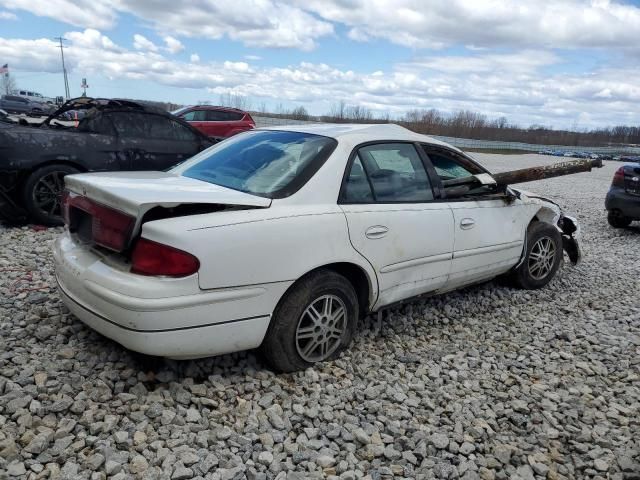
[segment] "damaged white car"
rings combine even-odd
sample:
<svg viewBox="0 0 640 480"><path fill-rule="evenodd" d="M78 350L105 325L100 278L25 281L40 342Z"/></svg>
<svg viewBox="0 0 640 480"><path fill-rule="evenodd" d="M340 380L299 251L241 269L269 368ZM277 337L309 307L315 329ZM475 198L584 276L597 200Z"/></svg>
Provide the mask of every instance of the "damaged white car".
<svg viewBox="0 0 640 480"><path fill-rule="evenodd" d="M508 274L515 285L526 289L541 288L553 279L562 262L564 248L573 262L579 261L576 220L564 216L554 203L511 189L458 149L395 125L317 125L244 132L204 151L166 172L89 173L67 176L63 206L67 227L54 246L56 274L62 299L74 315L94 329L130 349L147 354L182 359L210 356L259 347L272 368L282 371L298 370L335 356L351 342L361 316L415 296L440 293Z"/></svg>

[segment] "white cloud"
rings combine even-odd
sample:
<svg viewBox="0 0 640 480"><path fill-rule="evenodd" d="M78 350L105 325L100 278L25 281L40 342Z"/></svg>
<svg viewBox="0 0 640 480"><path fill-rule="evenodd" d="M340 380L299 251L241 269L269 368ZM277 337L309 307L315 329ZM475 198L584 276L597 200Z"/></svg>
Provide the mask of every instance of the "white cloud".
<svg viewBox="0 0 640 480"><path fill-rule="evenodd" d="M509 54L489 53L480 50L475 55L445 56L431 56L406 64L407 68L412 69L419 68L454 74L475 73L485 73L499 71L511 74L532 72L537 70L541 67L552 65L561 62L561 58L552 52L535 50L524 50Z"/></svg>
<svg viewBox="0 0 640 480"><path fill-rule="evenodd" d="M196 53L190 55L190 62L193 63L199 63L200 61L200 56Z"/></svg>
<svg viewBox="0 0 640 480"><path fill-rule="evenodd" d="M183 50L185 48L183 44L177 39L171 36L165 36L164 39L166 46L166 50L171 53L174 54L178 53Z"/></svg>
<svg viewBox="0 0 640 480"><path fill-rule="evenodd" d="M6 11L0 11L0 20L17 20L18 16L13 13Z"/></svg>
<svg viewBox="0 0 640 480"><path fill-rule="evenodd" d="M41 17L48 17L69 24L81 27L105 29L113 27L117 16L117 13L113 6L107 2L91 0L2 0L3 7L13 10L24 10Z"/></svg>
<svg viewBox="0 0 640 480"><path fill-rule="evenodd" d="M258 61L262 59L262 57L257 55L245 55L244 58L251 61Z"/></svg>
<svg viewBox="0 0 640 480"><path fill-rule="evenodd" d="M333 25L298 7L292 6L282 0L193 0L187 4L179 2L162 0L117 0L105 1L83 0L3 0L3 7L28 11L36 15L47 17L69 24L85 28L109 29L114 26L119 13L124 12L134 15L163 33L172 32L175 36L217 39L225 36L253 47L314 49L318 38L334 33Z"/></svg>
<svg viewBox="0 0 640 480"><path fill-rule="evenodd" d="M336 24L346 27L350 39L363 43L377 37L413 48L440 48L452 45L466 45L471 48L505 46L516 48L615 48L637 51L640 28L640 6L606 0L537 0L529 3L518 0L489 1L467 0L297 0L194 0L186 3L164 0L3 0L3 7L10 10L24 10L84 28L108 29L114 26L119 14L125 12L137 17L163 34L171 31L174 36L218 39L225 36L253 47L313 49L320 38L334 34Z"/></svg>
<svg viewBox="0 0 640 480"><path fill-rule="evenodd" d="M158 51L158 47L151 41L142 35L138 34L134 34L134 41L133 45L135 49L139 50Z"/></svg>
<svg viewBox="0 0 640 480"><path fill-rule="evenodd" d="M359 104L377 111L399 115L412 108L436 108L446 111L468 109L496 117L504 115L523 124L539 123L547 125L569 126L578 118L582 127L626 123L640 123L640 113L637 108L640 92L635 64L622 68L600 68L588 74L550 73L547 67L559 60L552 52L528 50L500 55L494 53L480 52L464 56L424 57L412 63L398 64L395 69L363 72L337 68L327 64L303 62L285 67L265 67L237 61L207 62L179 61L163 53L120 47L98 30L88 29L81 32L68 32L69 48L65 52L69 70L89 75L103 75L115 80L132 79L168 86L198 89L216 94L232 93L254 98L306 104L313 113L328 112L332 103L343 100L350 104ZM18 71L59 72L59 52L54 41L49 39L24 40L0 38L0 57ZM179 103L181 98L165 98ZM126 94L135 98L135 91Z"/></svg>
<svg viewBox="0 0 640 480"><path fill-rule="evenodd" d="M415 48L438 48L448 45L462 44L472 46L507 46L525 48L618 47L623 48L635 48L640 30L640 10L637 6L604 0L540 0L525 2L518 0L487 1L469 0L360 0L294 0L298 6L314 13L325 20L343 24L351 28L348 34L354 40L363 41L369 38L383 38L395 43Z"/></svg>

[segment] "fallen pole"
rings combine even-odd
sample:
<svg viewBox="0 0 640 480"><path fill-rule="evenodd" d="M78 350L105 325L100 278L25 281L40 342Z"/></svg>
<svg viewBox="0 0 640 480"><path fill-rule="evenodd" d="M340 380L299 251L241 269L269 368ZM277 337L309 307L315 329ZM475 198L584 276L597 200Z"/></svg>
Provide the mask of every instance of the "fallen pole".
<svg viewBox="0 0 640 480"><path fill-rule="evenodd" d="M545 179L561 176L590 171L594 168L601 168L603 165L601 159L585 159L558 163L550 165L533 167L492 174L491 176L498 186L503 186ZM468 186L470 187L474 184L480 183L478 176L470 176L456 179L446 180L442 182L445 188ZM456 189L456 193L460 194L464 193L463 189Z"/></svg>

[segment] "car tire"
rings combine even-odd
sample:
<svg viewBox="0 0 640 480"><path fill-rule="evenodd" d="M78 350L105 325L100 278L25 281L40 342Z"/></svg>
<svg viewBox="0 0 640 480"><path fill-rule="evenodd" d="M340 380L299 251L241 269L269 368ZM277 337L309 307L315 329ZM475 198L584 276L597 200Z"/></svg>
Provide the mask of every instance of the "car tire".
<svg viewBox="0 0 640 480"><path fill-rule="evenodd" d="M318 270L300 279L283 297L276 308L266 335L260 349L268 364L275 370L282 372L290 372L305 369L318 362L334 359L351 342L359 316L358 298L354 287L345 277L329 270Z"/></svg>
<svg viewBox="0 0 640 480"><path fill-rule="evenodd" d="M79 170L71 166L63 164L56 164L43 167L30 174L23 187L23 204L29 215L30 220L35 223L50 226L59 226L63 224L60 208L60 204L61 194L64 187L64 176L70 174L79 173Z"/></svg>
<svg viewBox="0 0 640 480"><path fill-rule="evenodd" d="M621 212L617 210L612 210L608 212L607 218L609 225L615 228L623 228L627 227L631 224L632 220L631 218L623 216Z"/></svg>
<svg viewBox="0 0 640 480"><path fill-rule="evenodd" d="M548 284L555 276L563 261L563 245L561 235L557 228L545 222L534 222L528 228L527 233L526 252L523 260L510 276L512 282L517 287L530 290L542 288Z"/></svg>

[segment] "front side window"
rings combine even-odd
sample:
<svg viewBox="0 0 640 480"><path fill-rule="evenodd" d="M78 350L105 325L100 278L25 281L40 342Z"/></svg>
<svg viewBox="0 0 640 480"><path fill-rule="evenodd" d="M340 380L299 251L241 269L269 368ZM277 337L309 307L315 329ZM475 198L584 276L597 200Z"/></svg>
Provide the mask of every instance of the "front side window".
<svg viewBox="0 0 640 480"><path fill-rule="evenodd" d="M431 150L425 147L425 150L437 174L440 178L443 181L466 177L481 173L483 173L482 170L469 162L463 162L449 154L445 152L437 150Z"/></svg>
<svg viewBox="0 0 640 480"><path fill-rule="evenodd" d="M172 120L171 122L173 129L173 136L176 140L193 142L197 140L197 138L193 131L181 124L177 122Z"/></svg>
<svg viewBox="0 0 640 480"><path fill-rule="evenodd" d="M206 112L202 110L193 110L184 114L181 118L182 118L186 121L205 121L206 119Z"/></svg>
<svg viewBox="0 0 640 480"><path fill-rule="evenodd" d="M172 170L181 175L241 191L270 198L281 198L291 195L307 182L326 160L336 147L337 141L331 138L306 133L282 131L252 131L232 137L202 152Z"/></svg>
<svg viewBox="0 0 640 480"><path fill-rule="evenodd" d="M347 178L342 201L349 203L366 203L369 196L365 185L362 181L359 171L362 168L370 190L370 195L376 203L400 203L423 202L433 200L433 192L424 166L418 153L412 144L404 143L386 143L366 146L359 149Z"/></svg>

